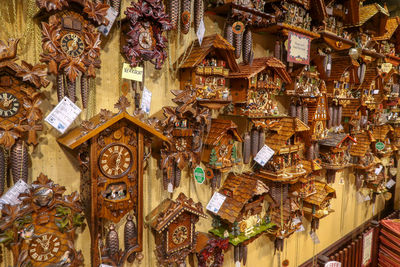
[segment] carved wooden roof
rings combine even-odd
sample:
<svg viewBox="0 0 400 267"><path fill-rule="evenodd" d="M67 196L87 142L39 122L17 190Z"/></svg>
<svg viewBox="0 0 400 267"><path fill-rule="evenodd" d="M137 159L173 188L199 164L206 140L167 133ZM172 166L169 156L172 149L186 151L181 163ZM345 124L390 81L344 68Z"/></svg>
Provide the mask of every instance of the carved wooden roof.
<svg viewBox="0 0 400 267"><path fill-rule="evenodd" d="M351 99L348 101L350 102L345 105L343 105L342 114L343 117L351 117L354 115L358 108L360 108L361 104L360 99Z"/></svg>
<svg viewBox="0 0 400 267"><path fill-rule="evenodd" d="M385 125L376 126L372 128L372 133L373 137L377 140L385 140L387 136L390 132L394 131L393 127L392 126L388 124L383 124Z"/></svg>
<svg viewBox="0 0 400 267"><path fill-rule="evenodd" d="M313 194L305 198L304 201L305 202L318 206L319 206L324 202L329 200L332 198L336 198L336 193L335 189L334 189L327 184L323 182L319 181L315 181L315 188L316 192Z"/></svg>
<svg viewBox="0 0 400 267"><path fill-rule="evenodd" d="M361 88L365 89L369 89L370 86L373 80L374 81L375 79L375 86L378 90L379 83L378 80L380 77L378 70L375 64L369 64L366 69L365 73L365 77L363 83L361 84Z"/></svg>
<svg viewBox="0 0 400 267"><path fill-rule="evenodd" d="M385 28L386 32L382 35L374 37L373 39L377 41L388 40L390 40L398 28L400 24L400 19L397 15L396 17L392 17L387 20Z"/></svg>
<svg viewBox="0 0 400 267"><path fill-rule="evenodd" d="M389 12L385 6L385 8L376 3L372 3L374 4L364 5L366 6L360 6L359 13L359 21L357 26L361 26L362 25L377 14L379 13L384 15L385 16L390 16ZM378 27L380 26L378 25L377 25Z"/></svg>
<svg viewBox="0 0 400 267"><path fill-rule="evenodd" d="M272 57L266 57L258 58L254 59L251 65L250 64L240 63L239 66L239 72L234 72L230 73L229 78L235 79L236 78L245 78L249 79L264 70L270 68L274 69L285 83L291 83L291 78L289 74L286 70L286 66L277 58L270 56Z"/></svg>
<svg viewBox="0 0 400 267"><path fill-rule="evenodd" d="M225 220L231 223L235 222L243 208L252 197L256 195L262 195L268 192L269 188L252 174L244 174L236 175L230 174L218 192L226 196L226 198L219 210L216 214ZM232 193L231 197L223 193L227 190Z"/></svg>
<svg viewBox="0 0 400 267"><path fill-rule="evenodd" d="M228 67L233 71L238 72L239 70L234 54L235 48L226 40L222 36L218 34L207 36L203 38L201 47L197 39L194 42L193 47L189 56L183 63L179 68L192 68L200 64L203 59L211 52L214 50L217 50L220 56L226 60Z"/></svg>
<svg viewBox="0 0 400 267"><path fill-rule="evenodd" d="M350 75L350 82L354 83L358 82L358 80L357 73L352 74L351 69L354 69L359 67L359 63L358 62L347 55L344 56L332 57L332 67L330 77L326 80L333 81L338 81L342 78L343 74L347 71L349 71Z"/></svg>
<svg viewBox="0 0 400 267"><path fill-rule="evenodd" d="M166 199L150 212L150 214L146 216L146 220L153 229L159 233L165 230L169 225L171 223L177 219L182 212L188 212L204 218L208 217L204 214L203 209L201 202L195 203L192 198L186 197L184 193L180 193L177 199L174 201L170 199Z"/></svg>
<svg viewBox="0 0 400 267"><path fill-rule="evenodd" d="M286 117L284 118L278 119L276 123L272 124L268 129L276 132L275 133L269 134L266 139L266 144L270 147L276 152L280 150L284 145L285 147L286 142L293 134L297 132L301 132L310 130L310 128L300 120L298 118Z"/></svg>
<svg viewBox="0 0 400 267"><path fill-rule="evenodd" d="M139 116L132 116L127 113L126 109L130 104L123 95L115 106L120 109L120 113L114 114L110 111L104 109L98 114L91 118L90 120L81 122L81 125L75 128L65 135L57 139L59 143L71 149L73 149L95 136L105 129L113 125L119 121L124 119L144 130L146 132L164 141L170 141L167 137L162 134L146 121L141 120Z"/></svg>
<svg viewBox="0 0 400 267"><path fill-rule="evenodd" d="M354 143L356 143L356 140L349 135L345 133L337 133L329 132L327 138L318 141L318 143L322 146L334 147L337 148L341 146L341 144L347 140L349 140L353 142Z"/></svg>
<svg viewBox="0 0 400 267"><path fill-rule="evenodd" d="M243 141L237 130L237 126L235 123L230 120L214 119L211 120L211 125L210 130L205 141L205 145L210 145L214 146L218 144L218 143L224 135L231 134L232 134L235 140L239 142L243 142Z"/></svg>
<svg viewBox="0 0 400 267"><path fill-rule="evenodd" d="M375 140L370 131L365 131L361 133L355 135L355 139L357 143L353 145L352 146L350 149L350 155L352 156L356 156L360 157L364 156L370 147L371 142L375 141Z"/></svg>

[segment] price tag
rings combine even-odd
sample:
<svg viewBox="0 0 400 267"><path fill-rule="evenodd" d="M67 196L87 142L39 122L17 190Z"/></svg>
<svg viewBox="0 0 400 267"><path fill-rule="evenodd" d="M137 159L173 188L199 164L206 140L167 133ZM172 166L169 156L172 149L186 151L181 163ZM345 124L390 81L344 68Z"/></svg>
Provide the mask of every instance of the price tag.
<svg viewBox="0 0 400 267"><path fill-rule="evenodd" d="M110 265L104 264L100 264L99 267L113 267Z"/></svg>
<svg viewBox="0 0 400 267"><path fill-rule="evenodd" d="M68 97L64 97L45 119L45 121L55 128L56 129L62 134L63 134L78 116L81 112L81 109L72 102Z"/></svg>
<svg viewBox="0 0 400 267"><path fill-rule="evenodd" d="M328 63L326 68L327 70L331 70L331 63Z"/></svg>
<svg viewBox="0 0 400 267"><path fill-rule="evenodd" d="M235 267L241 267L241 262L240 261L236 261L235 263Z"/></svg>
<svg viewBox="0 0 400 267"><path fill-rule="evenodd" d="M6 204L16 205L21 203L21 202L18 198L19 195L29 189L29 185L21 179L15 183L0 199L0 209L2 209L3 205Z"/></svg>
<svg viewBox="0 0 400 267"><path fill-rule="evenodd" d="M141 105L140 108L145 112L148 114L150 113L151 102L152 94L145 86L142 93Z"/></svg>
<svg viewBox="0 0 400 267"><path fill-rule="evenodd" d="M173 187L172 183L169 183L168 186L167 190L169 193L173 193Z"/></svg>
<svg viewBox="0 0 400 267"><path fill-rule="evenodd" d="M375 95L379 94L379 90L377 89L375 90L373 90L373 94Z"/></svg>
<svg viewBox="0 0 400 267"><path fill-rule="evenodd" d="M132 67L128 64L127 63L123 63L122 74L122 78L136 81L141 82L143 81L143 67Z"/></svg>
<svg viewBox="0 0 400 267"><path fill-rule="evenodd" d="M357 192L356 196L358 204L359 203L365 202L364 201L364 196L359 192Z"/></svg>
<svg viewBox="0 0 400 267"><path fill-rule="evenodd" d="M343 266L341 264L341 262L334 261L330 261L326 263L325 263L324 267L339 267Z"/></svg>
<svg viewBox="0 0 400 267"><path fill-rule="evenodd" d="M273 155L276 152L266 145L264 145L260 151L259 151L254 159L256 162L262 166L266 166L265 165Z"/></svg>
<svg viewBox="0 0 400 267"><path fill-rule="evenodd" d="M202 167L199 166L194 169L194 177L197 183L198 182L199 184L203 184L205 180L205 173Z"/></svg>
<svg viewBox="0 0 400 267"><path fill-rule="evenodd" d="M224 202L226 198L227 197L217 192L215 192L212 197L208 204L207 205L206 209L214 213L218 213L218 212L220 208Z"/></svg>
<svg viewBox="0 0 400 267"><path fill-rule="evenodd" d="M107 10L107 13L105 17L108 19L109 23L107 26L103 25L102 25L98 27L98 31L102 33L105 36L107 36L109 33L118 15L118 11L117 11L111 7Z"/></svg>
<svg viewBox="0 0 400 267"><path fill-rule="evenodd" d="M384 149L385 148L385 144L384 143L379 141L379 142L376 143L375 146L378 151L380 151Z"/></svg>
<svg viewBox="0 0 400 267"><path fill-rule="evenodd" d="M393 187L393 184L394 186L396 182L392 179L391 179L386 183L386 187L389 189Z"/></svg>
<svg viewBox="0 0 400 267"><path fill-rule="evenodd" d="M320 241L316 233L317 232L312 231L310 234L311 239L313 240L314 244L319 244L320 242Z"/></svg>
<svg viewBox="0 0 400 267"><path fill-rule="evenodd" d="M364 195L364 201L368 201L372 199L370 197L368 193L365 197Z"/></svg>
<svg viewBox="0 0 400 267"><path fill-rule="evenodd" d="M375 169L375 174L378 175L379 175L383 168L383 166L381 165Z"/></svg>
<svg viewBox="0 0 400 267"><path fill-rule="evenodd" d="M305 231L305 229L302 223L300 227L297 231L296 229L296 232L301 232Z"/></svg>
<svg viewBox="0 0 400 267"><path fill-rule="evenodd" d="M201 19L198 30L197 30L196 34L198 38L200 46L202 43L202 42L205 32L205 28L204 21L205 20Z"/></svg>

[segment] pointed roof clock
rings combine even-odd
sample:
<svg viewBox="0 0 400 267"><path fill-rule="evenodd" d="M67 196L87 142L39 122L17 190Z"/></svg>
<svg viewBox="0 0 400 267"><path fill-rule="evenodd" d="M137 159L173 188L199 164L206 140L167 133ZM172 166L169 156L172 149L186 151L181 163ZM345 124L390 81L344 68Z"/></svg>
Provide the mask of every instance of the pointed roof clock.
<svg viewBox="0 0 400 267"><path fill-rule="evenodd" d="M92 263L94 267L102 263L114 266L122 266L127 259L131 263L135 258L135 254L140 260L142 251L143 199L143 173L145 162L151 154L151 141L153 136L166 142L170 140L155 129L156 121L146 122L137 115L133 116L129 115L126 110L130 105L126 97L122 96L115 106L120 111L116 114L102 108L100 113L87 121L83 121L80 126L72 130L57 141L62 145L77 150L81 173L81 182L82 200L85 205L85 213L90 225L92 252ZM125 246L123 251L119 250L118 234L113 223L108 230L101 228L102 222L110 221L115 224L120 223L126 217L124 238ZM106 245L102 244L106 239Z"/></svg>
<svg viewBox="0 0 400 267"><path fill-rule="evenodd" d="M83 109L87 107L88 103L89 89L91 80L96 76L95 72L96 68L100 68L100 52L101 46L100 32L95 28L101 25L108 25L109 21L106 17L109 5L90 0L36 0L37 6L41 9L37 17L41 20L42 34L42 44L43 52L40 60L48 65L48 73L56 76L58 102L66 95L71 101L76 102L77 98L76 94L77 88L81 88L81 96Z"/></svg>

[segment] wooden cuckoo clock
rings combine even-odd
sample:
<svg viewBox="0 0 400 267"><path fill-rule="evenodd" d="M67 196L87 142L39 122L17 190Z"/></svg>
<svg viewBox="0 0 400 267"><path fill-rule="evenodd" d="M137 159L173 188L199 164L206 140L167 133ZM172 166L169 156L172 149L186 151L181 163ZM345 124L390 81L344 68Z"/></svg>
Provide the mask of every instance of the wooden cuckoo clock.
<svg viewBox="0 0 400 267"><path fill-rule="evenodd" d="M102 25L107 25L109 22L106 17L109 5L100 3L90 0L37 0L36 2L41 11L38 15L42 22L42 44L43 52L40 60L48 65L48 73L56 76L56 84L58 100L60 101L66 95L71 101L76 102L77 98L76 93L79 87L81 91L82 106L86 108L88 104L89 90L91 79L95 78L96 74L96 68L100 68L100 52L101 46L100 33L95 27Z"/></svg>
<svg viewBox="0 0 400 267"><path fill-rule="evenodd" d="M119 109L119 113L114 114L110 111L102 109L100 113L88 121L83 121L80 127L74 129L64 136L58 139L59 143L71 149L78 149L81 173L82 197L91 232L92 260L93 265L97 266L101 263L117 266L122 266L126 260L133 262L136 252L142 252L142 220L143 194L142 190L144 163L151 154L151 138L154 136L168 142L167 138L160 133L152 126L145 122L140 120L139 116L132 116L127 113L126 109L130 104L125 96L121 96L115 107ZM125 246L123 251L119 250L118 236L114 225L110 226L108 233L104 236L105 229L101 228L102 224L108 220L118 224L126 216L125 229L132 229L124 233ZM107 240L106 245L103 245L103 239Z"/></svg>
<svg viewBox="0 0 400 267"><path fill-rule="evenodd" d="M205 267L209 266L216 267L222 267L224 260L224 251L228 250L229 244L229 240L226 238L222 238L216 237L210 234L202 233L204 232L199 232L197 236L196 249L196 253L198 261L198 267Z"/></svg>
<svg viewBox="0 0 400 267"><path fill-rule="evenodd" d="M230 171L232 167L240 163L240 159L238 155L237 147L235 143L243 141L237 130L237 125L230 120L212 119L210 129L204 141L204 146L201 160L205 163L208 168L206 171L206 177L211 179L211 185L213 189L218 188L221 182L221 173Z"/></svg>
<svg viewBox="0 0 400 267"><path fill-rule="evenodd" d="M181 171L187 166L193 168L200 163L202 146L203 142L202 138L209 130L211 119L211 113L208 109L199 105L196 99L195 91L189 90L171 91L176 97L172 100L179 106L175 107L164 107L163 109L165 118L162 122L164 136L165 134L172 142L165 142L164 147L161 151L161 168L163 171L163 185L165 190L171 191L179 186L181 178Z"/></svg>
<svg viewBox="0 0 400 267"><path fill-rule="evenodd" d="M161 69L162 66L167 57L167 39L163 34L163 32L172 29L172 25L166 13L165 12L163 2L159 0L152 1L148 0L140 0L136 3L132 2L132 6L128 7L125 13L129 25L129 29L126 33L127 36L123 48L124 53L131 66L135 67L145 61L149 61L154 64L156 69Z"/></svg>
<svg viewBox="0 0 400 267"><path fill-rule="evenodd" d="M22 203L14 205L5 204L1 210L2 215L0 226L0 240L7 248L12 249L14 266L83 266L83 257L82 253L74 248L74 243L77 228L83 225L84 218L79 198L79 194L75 192L69 195L64 195L66 188L55 183L43 174L40 174L25 193L22 193L18 196Z"/></svg>
<svg viewBox="0 0 400 267"><path fill-rule="evenodd" d="M155 235L156 248L155 252L160 266L169 266L175 263L180 264L184 263L187 256L195 251L198 233L195 230L195 225L198 221L200 217L206 218L207 217L203 212L203 208L200 202L196 203L190 198L188 198L181 192L176 200L166 199L147 215L146 220L149 224Z"/></svg>
<svg viewBox="0 0 400 267"><path fill-rule="evenodd" d="M0 196L3 194L6 180L10 168L14 183L21 179L28 181L28 149L27 145L36 145L38 142L36 136L36 132L42 129L41 121L42 119L42 112L40 108L41 96L37 89L48 86L49 82L46 78L46 71L44 65L37 65L33 66L25 61L20 65L16 63L16 59L18 40L10 39L7 44L0 40L0 147Z"/></svg>

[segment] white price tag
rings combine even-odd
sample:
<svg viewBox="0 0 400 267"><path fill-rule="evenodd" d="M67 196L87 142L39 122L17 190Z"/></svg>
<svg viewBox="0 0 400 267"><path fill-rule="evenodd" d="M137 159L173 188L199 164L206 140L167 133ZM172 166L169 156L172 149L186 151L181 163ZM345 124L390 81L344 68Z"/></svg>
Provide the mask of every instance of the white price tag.
<svg viewBox="0 0 400 267"><path fill-rule="evenodd" d="M364 195L364 201L368 201L372 199L370 197L368 193L365 197Z"/></svg>
<svg viewBox="0 0 400 267"><path fill-rule="evenodd" d="M331 70L331 65L332 64L328 63L326 68L328 69L326 70Z"/></svg>
<svg viewBox="0 0 400 267"><path fill-rule="evenodd" d="M259 151L254 159L256 162L262 166L264 166L269 160L273 155L276 152L266 145L264 145L260 151Z"/></svg>
<svg viewBox="0 0 400 267"><path fill-rule="evenodd" d="M319 244L320 242L320 241L316 233L317 232L312 231L310 234L311 239L313 240L314 244Z"/></svg>
<svg viewBox="0 0 400 267"><path fill-rule="evenodd" d="M110 265L104 264L100 264L99 267L113 267Z"/></svg>
<svg viewBox="0 0 400 267"><path fill-rule="evenodd" d="M127 79L136 81L141 82L143 81L143 67L132 67L128 64L127 63L123 63L122 72L122 76L121 76L123 79Z"/></svg>
<svg viewBox="0 0 400 267"><path fill-rule="evenodd" d="M117 11L111 7L107 10L107 13L105 17L108 19L109 23L107 26L103 25L102 25L98 27L98 31L102 33L105 36L107 36L109 33L118 15L118 11Z"/></svg>
<svg viewBox="0 0 400 267"><path fill-rule="evenodd" d="M364 201L364 196L361 194L363 193L357 192L356 196L358 204L359 203L365 202Z"/></svg>
<svg viewBox="0 0 400 267"><path fill-rule="evenodd" d="M22 203L21 202L18 198L19 195L29 189L29 185L21 179L15 183L0 199L0 209L2 209L2 207L4 204L8 204L15 205Z"/></svg>
<svg viewBox="0 0 400 267"><path fill-rule="evenodd" d="M218 212L220 208L224 202L226 198L227 197L217 192L215 192L212 197L208 204L207 205L206 209L214 213L218 213Z"/></svg>
<svg viewBox="0 0 400 267"><path fill-rule="evenodd" d="M141 105L140 108L145 112L148 114L150 113L150 108L151 104L152 94L145 86L142 93Z"/></svg>
<svg viewBox="0 0 400 267"><path fill-rule="evenodd" d="M297 232L301 232L305 231L305 229L303 225L303 223L298 230L295 231Z"/></svg>
<svg viewBox="0 0 400 267"><path fill-rule="evenodd" d="M235 263L235 267L241 267L241 262L240 261L236 261Z"/></svg>
<svg viewBox="0 0 400 267"><path fill-rule="evenodd" d="M205 28L204 21L205 20L201 19L198 30L197 30L196 34L198 38L200 46L202 43L202 42L205 32Z"/></svg>
<svg viewBox="0 0 400 267"><path fill-rule="evenodd" d="M391 179L386 183L386 187L389 189L393 187L393 184L394 186L396 182L392 179Z"/></svg>
<svg viewBox="0 0 400 267"><path fill-rule="evenodd" d="M375 95L379 94L379 90L377 89L375 90L373 90L373 94Z"/></svg>
<svg viewBox="0 0 400 267"><path fill-rule="evenodd" d="M375 174L378 175L379 175L383 168L383 166L381 165L375 169Z"/></svg>
<svg viewBox="0 0 400 267"><path fill-rule="evenodd" d="M168 186L167 190L169 193L173 193L173 187L172 183L169 183Z"/></svg>
<svg viewBox="0 0 400 267"><path fill-rule="evenodd" d="M81 112L81 109L72 102L68 97L64 97L50 113L44 120L56 129L62 134L63 134L78 116Z"/></svg>
<svg viewBox="0 0 400 267"><path fill-rule="evenodd" d="M325 263L324 267L339 267L343 266L341 264L341 262L334 261L330 261L326 263Z"/></svg>

